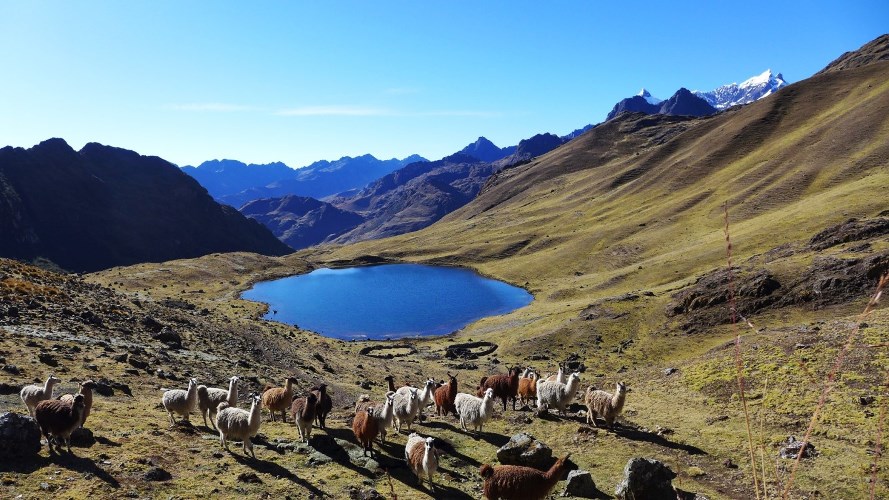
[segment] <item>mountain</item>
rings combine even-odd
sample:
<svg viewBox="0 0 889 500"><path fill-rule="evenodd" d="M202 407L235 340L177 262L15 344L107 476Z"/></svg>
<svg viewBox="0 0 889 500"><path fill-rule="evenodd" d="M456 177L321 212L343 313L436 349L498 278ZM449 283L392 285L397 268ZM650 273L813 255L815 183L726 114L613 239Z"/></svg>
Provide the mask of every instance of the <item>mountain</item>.
<svg viewBox="0 0 889 500"><path fill-rule="evenodd" d="M734 83L721 86L710 92L692 91L695 95L703 99L718 111L730 107L749 103L770 95L788 84L781 74L773 74L770 69L739 84Z"/></svg>
<svg viewBox="0 0 889 500"><path fill-rule="evenodd" d="M46 259L69 271L88 272L115 266L200 256L208 253L245 251L281 256L292 251L265 228L231 208L217 204L198 183L172 164L158 157L142 156L132 151L91 143L76 152L63 139L49 139L29 149L6 147L0 149L0 230L0 255L25 260Z"/></svg>
<svg viewBox="0 0 889 500"><path fill-rule="evenodd" d="M498 167L503 168L527 161L550 151L562 145L566 140L560 137L550 133L538 134L530 138L521 140L510 155L496 162Z"/></svg>
<svg viewBox="0 0 889 500"><path fill-rule="evenodd" d="M714 108L703 99L697 96L685 88L680 88L676 93L667 100L662 102L658 114L662 114L678 116L707 116L716 113L716 109Z"/></svg>
<svg viewBox="0 0 889 500"><path fill-rule="evenodd" d="M242 214L258 221L271 230L280 240L297 249L306 247L329 241L361 224L365 220L360 215L340 209L333 205L313 198L290 195L282 198L263 199L250 201L239 210Z"/></svg>
<svg viewBox="0 0 889 500"><path fill-rule="evenodd" d="M459 153L474 157L482 161L491 162L498 160L507 156L513 152L514 148L500 148L484 137L479 137L478 140L462 149Z"/></svg>
<svg viewBox="0 0 889 500"><path fill-rule="evenodd" d="M347 156L335 161L322 160L298 169L293 169L280 162L262 165L247 164L231 160L216 160L205 162L197 167L183 166L183 171L194 177L219 201L237 207L256 199L285 196L290 194L322 198L353 189L360 189L369 182L406 165L424 159L416 154L402 159L379 160L370 154L352 158Z"/></svg>
<svg viewBox="0 0 889 500"><path fill-rule="evenodd" d="M327 203L303 198L298 202L276 198L259 200L247 204L241 208L242 213L263 223L277 236L294 248L299 249L325 242L344 243L391 236L418 230L429 225L472 200L494 172L528 161L561 145L565 140L552 134L538 134L512 147L500 148L482 137L459 152L434 162L424 161L415 162L375 180L357 192L329 198ZM497 158L491 162L478 157Z"/></svg>
<svg viewBox="0 0 889 500"><path fill-rule="evenodd" d="M240 192L253 187L266 185L277 180L294 176L294 170L283 163L279 162L267 164L247 164L234 160L223 159L206 161L197 166L182 166L183 171L198 181L214 198L219 199L226 195Z"/></svg>
<svg viewBox="0 0 889 500"><path fill-rule="evenodd" d="M663 101L654 97L644 88L635 96L619 101L607 115L606 122L625 112L637 112L650 115L657 114L688 116L707 116L717 111L701 98L697 97L683 87L667 100Z"/></svg>
<svg viewBox="0 0 889 500"><path fill-rule="evenodd" d="M882 61L889 60L889 34L884 34L872 41L867 43L855 51L847 52L843 54L829 64L817 74L821 74L830 72L856 68Z"/></svg>
<svg viewBox="0 0 889 500"><path fill-rule="evenodd" d="M647 114L658 114L660 110L659 99L658 103L654 103L642 95L638 95L624 99L618 102L608 114L605 121L612 119L621 113L626 112L639 112ZM648 93L643 88L643 93Z"/></svg>

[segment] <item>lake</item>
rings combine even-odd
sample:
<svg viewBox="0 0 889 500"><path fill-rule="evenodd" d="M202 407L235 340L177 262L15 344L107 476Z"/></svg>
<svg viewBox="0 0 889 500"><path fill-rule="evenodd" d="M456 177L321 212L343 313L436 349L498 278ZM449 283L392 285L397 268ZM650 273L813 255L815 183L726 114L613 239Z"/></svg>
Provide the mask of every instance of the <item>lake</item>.
<svg viewBox="0 0 889 500"><path fill-rule="evenodd" d="M319 269L307 274L258 283L241 296L246 299L269 304L268 319L291 324L337 339L378 339L447 334L483 317L504 314L529 304L534 297L525 290L500 281L486 278L466 269L409 264L392 264L341 269Z"/></svg>

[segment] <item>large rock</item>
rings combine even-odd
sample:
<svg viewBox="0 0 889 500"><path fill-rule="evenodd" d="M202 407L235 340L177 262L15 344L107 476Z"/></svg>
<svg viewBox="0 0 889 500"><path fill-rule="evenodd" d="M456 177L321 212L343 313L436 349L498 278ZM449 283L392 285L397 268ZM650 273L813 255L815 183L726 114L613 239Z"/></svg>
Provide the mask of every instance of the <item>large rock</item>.
<svg viewBox="0 0 889 500"><path fill-rule="evenodd" d="M511 437L510 441L497 450L497 458L501 464L510 465L519 465L532 467L543 470L547 469L553 461L551 448L546 445L527 433L520 433Z"/></svg>
<svg viewBox="0 0 889 500"><path fill-rule="evenodd" d="M39 427L36 421L30 417L11 412L0 414L0 458L26 458L38 456L41 446L41 435Z"/></svg>
<svg viewBox="0 0 889 500"><path fill-rule="evenodd" d="M596 498L597 494L597 489L590 473L590 472L582 470L574 470L569 472L566 485L561 496L565 497L569 496L585 498Z"/></svg>
<svg viewBox="0 0 889 500"><path fill-rule="evenodd" d="M616 486L615 493L616 498L623 500L643 499L654 500L675 500L677 496L671 482L677 476L668 466L654 459L640 458L631 458L625 466L623 481Z"/></svg>

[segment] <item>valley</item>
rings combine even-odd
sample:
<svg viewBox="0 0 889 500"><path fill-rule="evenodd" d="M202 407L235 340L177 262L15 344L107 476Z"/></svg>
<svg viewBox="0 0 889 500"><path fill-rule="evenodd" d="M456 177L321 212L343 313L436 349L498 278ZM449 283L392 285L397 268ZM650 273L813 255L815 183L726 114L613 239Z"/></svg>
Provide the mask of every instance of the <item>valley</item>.
<svg viewBox="0 0 889 500"><path fill-rule="evenodd" d="M9 259L0 260L0 410L25 412L17 389L54 373L68 392L84 379L97 379L111 391L97 398L88 427L93 437L54 457L42 448L36 460L7 461L0 469L3 496L148 497L248 496L286 498L480 498L482 487L479 466L497 461L497 449L520 431L531 434L593 476L598 497L611 498L631 457L657 458L677 474L673 484L684 498L779 498L786 488L788 498L878 498L889 490L889 477L877 446L885 440L888 314L884 304L867 305L889 268L889 168L889 62L871 55L885 53L889 36L882 37L810 78L785 87L763 99L705 117L624 112L557 147L490 170L484 181L462 184L464 203L403 235L379 229L379 239L319 245L286 255L220 251L197 257L105 268L81 275L56 272ZM268 307L239 297L255 283L327 267L335 268L382 263L413 263L464 267L530 291L535 301L509 314L482 319L444 337L349 343L262 318ZM578 372L581 386L613 391L618 381L630 389L615 429L587 425L582 395L570 400L567 415L499 407L478 437L461 430L458 419L427 414L413 429L436 438L443 453L434 493L419 485L403 461L407 433L392 431L381 453L368 460L358 448L350 426L360 394L385 398L387 374L400 385L457 376L460 392L474 393L481 378L530 365L546 377L561 363ZM256 459L245 457L237 444L223 452L216 434L193 412L190 424L171 425L160 403L161 388L185 388L188 377L221 388L232 374L242 378L242 408L248 394L295 377L298 394L324 382L335 402L327 430L315 429L310 445L301 444L293 424L264 420L255 442ZM799 463L778 456L790 436L802 440L815 413L819 415L809 438L817 453ZM442 176L478 164L458 160L440 164ZM479 355L472 350L481 340L497 347Z"/></svg>

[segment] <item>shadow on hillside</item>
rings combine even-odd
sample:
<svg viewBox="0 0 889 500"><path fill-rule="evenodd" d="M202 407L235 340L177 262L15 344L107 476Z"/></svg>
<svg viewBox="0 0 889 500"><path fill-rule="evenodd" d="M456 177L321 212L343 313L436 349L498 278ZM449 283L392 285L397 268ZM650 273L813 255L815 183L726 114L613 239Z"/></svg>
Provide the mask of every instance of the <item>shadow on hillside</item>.
<svg viewBox="0 0 889 500"><path fill-rule="evenodd" d="M504 445L510 441L510 437L503 435L490 432L483 432L476 434L475 438L486 442L498 448L502 447Z"/></svg>
<svg viewBox="0 0 889 500"><path fill-rule="evenodd" d="M642 441L665 447L671 449L681 450L693 455L708 455L705 451L692 445L673 442L663 437L651 432L646 432L638 429L617 424L616 423L614 429L611 430L615 435L636 441Z"/></svg>
<svg viewBox="0 0 889 500"><path fill-rule="evenodd" d="M112 441L109 439L103 436L96 436L95 439L96 442L105 446L114 447L121 447L122 445L121 443Z"/></svg>
<svg viewBox="0 0 889 500"><path fill-rule="evenodd" d="M462 454L455 448L453 444L443 439L436 439L436 447L445 454L456 458L474 467L479 467L482 463L469 456ZM454 475L460 475L455 473Z"/></svg>
<svg viewBox="0 0 889 500"><path fill-rule="evenodd" d="M458 432L458 427L457 427L449 422L439 421L427 421L424 426L435 429L444 429L449 430L454 432Z"/></svg>
<svg viewBox="0 0 889 500"><path fill-rule="evenodd" d="M371 479L376 479L373 471L353 463L348 451L334 440L338 439L354 443L355 439L351 430L345 429L335 429L328 427L326 439L316 439L314 435L310 443L314 450L326 456L336 463L352 471ZM366 456L375 460L383 467L391 468L404 467L402 459L392 459L393 451L402 453L396 457L403 456L403 448L389 441L382 448L376 440L372 455ZM361 458L365 458L362 452Z"/></svg>
<svg viewBox="0 0 889 500"><path fill-rule="evenodd" d="M324 492L286 468L273 462L268 461L257 458L256 459L231 452L230 455L235 461L252 469L257 472L270 475L274 478L282 478L287 479L303 487L313 494L319 497L325 497Z"/></svg>
<svg viewBox="0 0 889 500"><path fill-rule="evenodd" d="M60 467L84 474L91 474L114 488L120 488L120 483L106 471L100 467L91 459L74 455L63 451L59 453L53 451L48 457L40 456L30 459L8 459L0 461L0 472L9 472L29 474L47 466Z"/></svg>
<svg viewBox="0 0 889 500"><path fill-rule="evenodd" d="M442 478L441 473L445 472L445 469L439 468L439 472L432 477L435 482L435 486L434 490L430 490L428 486L428 480L421 484L415 475L406 467L395 469L388 469L387 471L390 477L415 491L424 493L435 499L468 499L475 498L466 493L455 488L441 484ZM462 477L458 475L458 478L462 479ZM381 489L385 490L385 487Z"/></svg>

